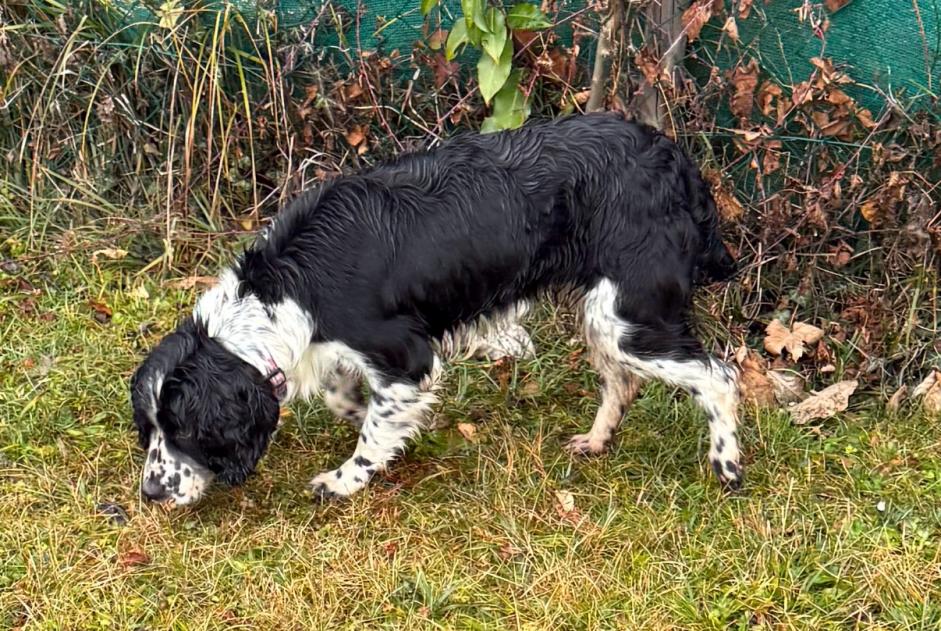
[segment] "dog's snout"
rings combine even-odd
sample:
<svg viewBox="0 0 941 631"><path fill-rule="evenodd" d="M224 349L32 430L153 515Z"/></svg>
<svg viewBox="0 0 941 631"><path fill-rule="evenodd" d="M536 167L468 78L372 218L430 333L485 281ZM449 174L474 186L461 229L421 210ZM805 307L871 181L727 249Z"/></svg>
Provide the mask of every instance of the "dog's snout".
<svg viewBox="0 0 941 631"><path fill-rule="evenodd" d="M156 477L149 476L143 480L141 487L141 492L144 498L153 502L159 502L167 499L168 495L167 491Z"/></svg>

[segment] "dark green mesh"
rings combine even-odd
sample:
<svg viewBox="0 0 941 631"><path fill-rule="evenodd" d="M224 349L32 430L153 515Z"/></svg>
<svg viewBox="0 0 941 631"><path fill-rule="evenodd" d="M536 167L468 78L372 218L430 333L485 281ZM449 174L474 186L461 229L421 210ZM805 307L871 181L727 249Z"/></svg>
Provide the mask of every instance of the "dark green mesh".
<svg viewBox="0 0 941 631"><path fill-rule="evenodd" d="M930 87L937 94L940 80L941 0L855 0L831 17L831 25L826 37L825 51L808 24L799 22L796 11L803 0L755 0L752 17L738 22L743 46L716 48L722 20L716 19L703 29L702 38L693 51L716 62L722 67L732 66L745 54L757 57L764 71L771 73L784 83L794 83L807 78L812 70L808 59L821 54L851 66L850 75L858 81L896 92L916 93ZM408 52L423 32L423 19L419 10L419 0L334 0L334 7L340 7L346 26L344 44L354 49ZM322 12L323 0L230 0L229 4L241 11L251 22L261 10L273 12L281 29L308 24ZM159 1L117 0L116 4L126 8L128 22L154 22L152 7L160 5ZM340 39L333 27L333 16L326 13L318 31L318 43L328 48L340 45ZM439 15L444 28L448 28L452 17L460 13L460 0L441 0ZM585 0L562 0L558 3L565 16L584 8ZM876 103L882 100L876 92L856 95L864 102ZM201 4L210 11L225 4L222 0L211 0ZM355 16L358 10L360 27L357 40Z"/></svg>

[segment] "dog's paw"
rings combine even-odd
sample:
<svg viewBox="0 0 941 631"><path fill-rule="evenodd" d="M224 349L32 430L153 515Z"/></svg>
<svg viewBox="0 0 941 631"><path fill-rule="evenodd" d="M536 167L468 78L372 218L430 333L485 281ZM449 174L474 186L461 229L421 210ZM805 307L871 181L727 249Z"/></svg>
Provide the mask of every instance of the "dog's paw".
<svg viewBox="0 0 941 631"><path fill-rule="evenodd" d="M572 436L564 446L564 449L574 456L580 456L587 457L600 455L606 452L609 446L609 441L600 439L590 434L580 434Z"/></svg>
<svg viewBox="0 0 941 631"><path fill-rule="evenodd" d="M321 502L348 497L365 486L364 482L356 480L342 468L320 473L308 483L315 500Z"/></svg>
<svg viewBox="0 0 941 631"><path fill-rule="evenodd" d="M737 491L741 488L743 479L743 470L740 463L736 460L728 459L723 459L719 457L714 457L710 459L712 468L724 490L728 492L732 492Z"/></svg>

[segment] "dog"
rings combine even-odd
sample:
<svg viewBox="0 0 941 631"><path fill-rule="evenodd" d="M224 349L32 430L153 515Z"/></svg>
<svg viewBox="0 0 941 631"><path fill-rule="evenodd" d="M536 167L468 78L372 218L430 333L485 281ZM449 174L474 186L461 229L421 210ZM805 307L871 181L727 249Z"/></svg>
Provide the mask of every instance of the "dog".
<svg viewBox="0 0 941 631"><path fill-rule="evenodd" d="M654 129L611 114L589 114L530 124L514 131L460 135L432 149L409 153L356 174L338 177L294 199L199 299L193 312L153 350L131 378L133 417L146 455L141 490L146 499L184 505L197 501L213 481L239 486L252 473L278 428L281 405L321 393L331 411L361 428L352 456L335 469L315 476L309 485L318 499L351 496L391 462L421 430L435 401L442 356L465 351L493 357L531 355L534 348L519 320L532 303L555 290L579 296L590 364L599 374L601 403L589 432L572 437L565 447L575 455L604 453L644 381L656 378L688 391L706 412L711 439L708 457L721 485L737 489L742 478L737 432L738 372L729 364L706 353L690 327L691 298L696 285L729 279L737 262L722 241L715 202L697 167L673 141Z"/></svg>

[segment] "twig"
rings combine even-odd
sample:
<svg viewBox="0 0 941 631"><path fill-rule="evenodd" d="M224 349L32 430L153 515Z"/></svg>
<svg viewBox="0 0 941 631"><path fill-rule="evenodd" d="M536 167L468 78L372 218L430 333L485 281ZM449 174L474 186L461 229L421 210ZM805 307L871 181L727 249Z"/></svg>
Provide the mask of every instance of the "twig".
<svg viewBox="0 0 941 631"><path fill-rule="evenodd" d="M612 51L612 43L619 27L622 8L622 0L609 0L609 13L600 32L596 51L590 89L590 93L586 108L588 112L597 111L603 108L607 81L607 60Z"/></svg>

